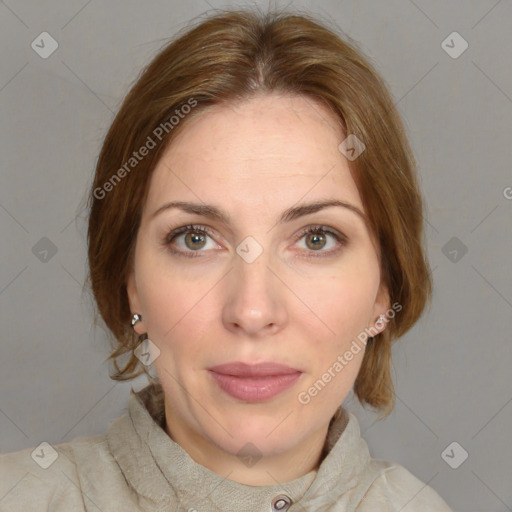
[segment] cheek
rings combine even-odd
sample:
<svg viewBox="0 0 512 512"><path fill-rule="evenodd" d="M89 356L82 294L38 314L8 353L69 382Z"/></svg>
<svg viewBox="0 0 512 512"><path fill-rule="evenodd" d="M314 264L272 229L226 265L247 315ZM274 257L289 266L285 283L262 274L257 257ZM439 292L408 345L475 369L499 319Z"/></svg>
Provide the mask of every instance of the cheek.
<svg viewBox="0 0 512 512"><path fill-rule="evenodd" d="M308 321L310 328L317 327L320 319L325 328L321 331L328 334L326 341L331 340L335 337L342 342L359 334L364 328L368 327L379 285L379 278L378 269L369 264L368 266L349 266L318 281L313 285L307 281L303 281L298 295L305 298L305 302L309 307L310 312L308 316L317 318L316 322Z"/></svg>
<svg viewBox="0 0 512 512"><path fill-rule="evenodd" d="M194 309L194 305L200 302L201 296L205 294L212 280L203 275L187 276L179 265L173 264L172 259L165 249L154 247L154 242L143 237L136 253L136 264L137 288L142 308L145 313L145 321L148 334L155 336L165 334L187 317L187 313Z"/></svg>
<svg viewBox="0 0 512 512"><path fill-rule="evenodd" d="M158 282L147 282L144 296L147 313L147 329L148 337L156 344L160 351L160 355L154 362L155 369L162 383L166 382L168 387L176 386L176 380L183 381L190 378L190 374L204 359L205 349L211 336L211 324L206 301L202 299L195 285L159 280ZM189 291L193 288L194 292Z"/></svg>
<svg viewBox="0 0 512 512"><path fill-rule="evenodd" d="M146 315L145 319L148 337L158 345L164 356L172 354L174 359L180 358L182 354L195 361L195 355L204 351L204 345L211 336L211 330L213 322L220 317L219 303L218 296L216 300L215 285L219 280L205 276L200 279L191 280L183 277L179 272L169 270L169 267L160 269L156 266L148 266L144 272L140 274L141 289L140 294Z"/></svg>

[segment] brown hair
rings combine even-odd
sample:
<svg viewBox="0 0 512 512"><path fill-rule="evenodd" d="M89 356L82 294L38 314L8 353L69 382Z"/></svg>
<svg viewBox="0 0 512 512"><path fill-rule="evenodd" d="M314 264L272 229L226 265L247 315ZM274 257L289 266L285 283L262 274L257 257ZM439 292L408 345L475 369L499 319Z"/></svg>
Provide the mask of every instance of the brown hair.
<svg viewBox="0 0 512 512"><path fill-rule="evenodd" d="M230 11L208 17L163 48L143 72L126 97L107 134L100 153L89 198L88 255L90 284L101 316L113 335L115 348L110 356L116 371L111 377L118 380L130 379L147 370L132 353L141 339L132 331L126 283L133 261L133 250L152 172L163 150L189 119L211 105L249 98L256 93L287 93L307 96L323 103L336 114L345 134L354 134L365 144L366 150L350 164L372 231L381 251L381 275L390 295L391 303L398 302L403 308L388 324L387 328L368 343L360 371L354 385L354 391L359 400L389 414L394 407L395 395L390 370L392 341L407 332L418 319L431 295L430 273L423 246L422 199L418 188L414 161L397 111L382 79L360 52L329 29L307 16L282 13L259 14L251 11ZM133 156L143 146L149 149L143 158Z"/></svg>

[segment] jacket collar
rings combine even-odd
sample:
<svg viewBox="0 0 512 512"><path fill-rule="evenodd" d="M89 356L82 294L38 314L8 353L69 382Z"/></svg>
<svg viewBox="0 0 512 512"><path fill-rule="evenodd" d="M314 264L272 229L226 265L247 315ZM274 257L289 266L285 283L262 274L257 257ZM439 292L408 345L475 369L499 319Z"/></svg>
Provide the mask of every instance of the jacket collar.
<svg viewBox="0 0 512 512"><path fill-rule="evenodd" d="M358 422L353 414L340 407L332 418L324 447L324 457L318 469L290 482L267 486L248 486L228 479L195 462L182 447L171 439L164 429L165 422L162 387L158 384L151 384L138 393L131 391L129 402L129 414L115 420L108 429L107 437L110 449L127 481L137 494L141 504L146 503L150 506L163 509L171 504L179 504L178 510L222 510L226 512L243 510L264 511L271 510L270 504L278 495L287 495L294 503L299 502L305 506L317 503L334 493L338 496L353 488L370 460L367 445L361 437Z"/></svg>

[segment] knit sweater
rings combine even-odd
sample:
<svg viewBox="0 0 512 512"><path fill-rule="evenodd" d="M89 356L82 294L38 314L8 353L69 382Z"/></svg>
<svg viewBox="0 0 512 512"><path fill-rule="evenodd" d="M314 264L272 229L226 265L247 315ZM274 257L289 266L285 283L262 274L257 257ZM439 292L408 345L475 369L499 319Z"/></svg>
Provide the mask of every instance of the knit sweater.
<svg viewBox="0 0 512 512"><path fill-rule="evenodd" d="M325 443L323 457L318 468L292 481L266 486L249 486L231 480L208 469L195 461L166 432L162 389L159 385L151 384L139 392L130 391L128 414L113 421L105 435L84 437L53 446L45 445L0 456L0 512L162 512L166 511L199 512L447 512L451 510L436 492L399 465L371 458L366 442L362 439L356 417L340 406L331 421Z"/></svg>

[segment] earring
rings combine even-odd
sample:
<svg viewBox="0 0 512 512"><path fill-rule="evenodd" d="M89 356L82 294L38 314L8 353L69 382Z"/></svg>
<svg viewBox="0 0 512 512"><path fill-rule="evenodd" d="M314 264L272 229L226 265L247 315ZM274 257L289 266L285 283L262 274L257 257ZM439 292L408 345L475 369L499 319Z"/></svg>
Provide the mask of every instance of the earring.
<svg viewBox="0 0 512 512"><path fill-rule="evenodd" d="M131 323L132 328L134 327L136 323L142 320L142 316L136 313L135 313L132 318Z"/></svg>
<svg viewBox="0 0 512 512"><path fill-rule="evenodd" d="M380 315L376 321L376 324L381 324L383 323L385 319L384 315Z"/></svg>

